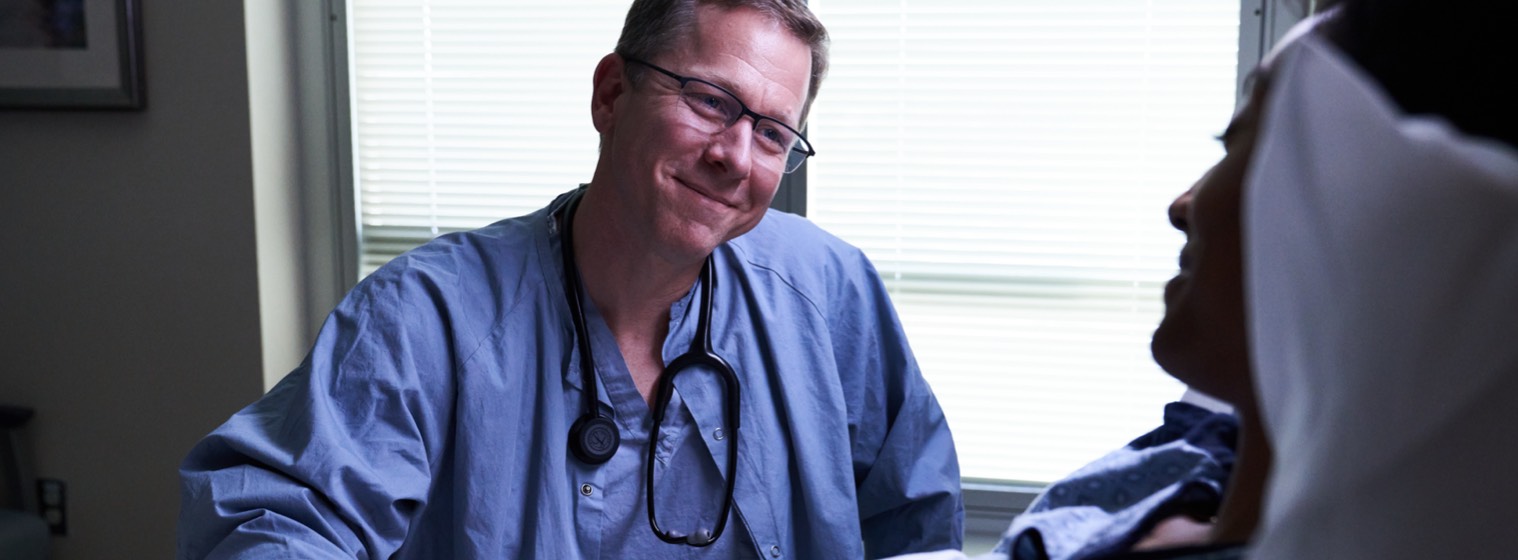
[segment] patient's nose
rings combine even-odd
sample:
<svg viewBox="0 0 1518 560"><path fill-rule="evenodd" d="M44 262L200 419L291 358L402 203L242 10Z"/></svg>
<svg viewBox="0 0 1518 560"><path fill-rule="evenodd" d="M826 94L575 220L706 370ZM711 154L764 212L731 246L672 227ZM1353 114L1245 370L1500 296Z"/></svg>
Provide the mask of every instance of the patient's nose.
<svg viewBox="0 0 1518 560"><path fill-rule="evenodd" d="M1188 216L1192 198L1192 190L1187 190L1175 199L1170 205L1168 209L1168 215L1170 222L1174 228L1183 232L1189 232L1189 227Z"/></svg>

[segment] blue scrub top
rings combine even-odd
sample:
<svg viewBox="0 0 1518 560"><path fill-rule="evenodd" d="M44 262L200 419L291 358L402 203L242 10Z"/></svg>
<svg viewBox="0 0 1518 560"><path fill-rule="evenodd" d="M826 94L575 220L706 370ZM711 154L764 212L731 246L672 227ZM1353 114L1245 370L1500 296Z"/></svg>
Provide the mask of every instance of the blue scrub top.
<svg viewBox="0 0 1518 560"><path fill-rule="evenodd" d="M555 558L861 558L960 547L963 517L957 457L945 418L917 366L879 276L861 252L797 216L771 211L754 230L716 249L712 331L714 351L732 365L740 379L742 424L733 512L718 544L702 549L659 542L647 523L644 469L651 416L604 321L591 304L586 307L603 411L613 417L624 439L611 461L599 466L582 464L567 449L568 428L582 413L580 357L565 296L557 223L551 214L568 196L539 211L473 231L444 236L395 259L360 283L328 318L308 358L273 390L202 440L182 464L183 500L179 530L179 557ZM655 493L662 528L683 531L712 526L722 498L728 434L723 431L723 391L718 377L694 370L676 377L676 392L660 435ZM699 284L673 306L663 353L666 363L689 349L699 314Z"/></svg>

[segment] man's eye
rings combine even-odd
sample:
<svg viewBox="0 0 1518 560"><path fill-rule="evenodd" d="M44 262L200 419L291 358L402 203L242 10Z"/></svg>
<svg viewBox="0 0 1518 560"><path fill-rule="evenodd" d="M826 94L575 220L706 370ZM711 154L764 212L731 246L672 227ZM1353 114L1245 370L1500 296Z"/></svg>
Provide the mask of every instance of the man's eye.
<svg viewBox="0 0 1518 560"><path fill-rule="evenodd" d="M721 95L699 92L689 92L684 96L689 106L699 114L715 120L725 120L729 117L730 103Z"/></svg>
<svg viewBox="0 0 1518 560"><path fill-rule="evenodd" d="M765 141L766 146L778 152L788 148L792 141L792 136L789 131L781 127L765 122L761 122L755 129L755 135Z"/></svg>
<svg viewBox="0 0 1518 560"><path fill-rule="evenodd" d="M723 100L718 96L709 94L704 94L699 97L698 101L704 106L708 107L715 110L720 110L723 108L724 104Z"/></svg>

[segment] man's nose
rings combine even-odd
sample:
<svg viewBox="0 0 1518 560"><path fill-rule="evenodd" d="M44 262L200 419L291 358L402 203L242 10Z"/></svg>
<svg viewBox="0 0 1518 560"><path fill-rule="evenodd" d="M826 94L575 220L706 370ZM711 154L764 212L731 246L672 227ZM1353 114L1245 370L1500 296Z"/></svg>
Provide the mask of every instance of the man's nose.
<svg viewBox="0 0 1518 560"><path fill-rule="evenodd" d="M713 135L705 151L705 158L707 162L718 168L725 174L731 176L744 176L749 173L752 163L753 138L755 125L752 119L740 117L731 125Z"/></svg>
<svg viewBox="0 0 1518 560"><path fill-rule="evenodd" d="M1189 232L1189 209L1191 205L1193 194L1192 190L1187 190L1175 199L1170 205L1168 209L1168 215L1170 222L1175 229L1184 232Z"/></svg>

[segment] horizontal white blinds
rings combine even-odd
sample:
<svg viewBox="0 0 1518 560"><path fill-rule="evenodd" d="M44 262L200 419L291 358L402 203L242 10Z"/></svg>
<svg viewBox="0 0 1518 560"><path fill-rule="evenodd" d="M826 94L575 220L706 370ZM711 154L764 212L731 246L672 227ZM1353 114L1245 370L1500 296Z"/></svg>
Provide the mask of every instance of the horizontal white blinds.
<svg viewBox="0 0 1518 560"><path fill-rule="evenodd" d="M936 390L954 431L965 477L1052 481L1159 424L1162 405L1178 398L1183 388L1152 365L1147 341L1161 313L1160 288L1174 272L1181 236L1169 227L1164 208L1222 153L1210 136L1222 129L1233 108L1239 20L1237 3L1208 0L930 0L811 0L833 36L832 70L813 111L809 135L820 154L810 162L807 207L811 219L867 251L888 283L923 370Z"/></svg>
<svg viewBox="0 0 1518 560"><path fill-rule="evenodd" d="M441 233L476 227L543 207L554 196L590 179L596 157L598 137L588 116L592 74L599 59L613 49L630 0L499 1L495 0L351 0L351 63L360 230L361 274L367 274L394 256Z"/></svg>

